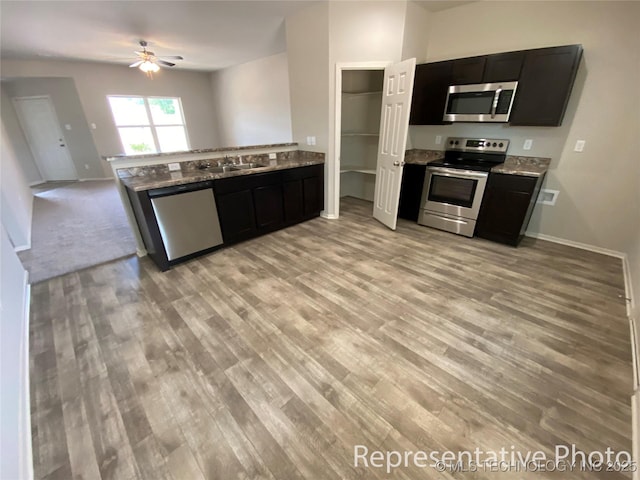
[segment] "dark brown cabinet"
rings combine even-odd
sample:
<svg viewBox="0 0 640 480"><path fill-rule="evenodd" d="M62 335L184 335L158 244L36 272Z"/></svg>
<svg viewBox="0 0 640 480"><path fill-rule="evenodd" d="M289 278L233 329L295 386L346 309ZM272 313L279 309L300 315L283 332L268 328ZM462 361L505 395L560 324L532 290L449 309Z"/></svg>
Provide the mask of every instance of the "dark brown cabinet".
<svg viewBox="0 0 640 480"><path fill-rule="evenodd" d="M485 69L485 64L487 60L487 56L481 56L456 60L452 61L452 71L450 84L454 85L475 84L483 82L483 73Z"/></svg>
<svg viewBox="0 0 640 480"><path fill-rule="evenodd" d="M528 225L538 194L543 177L532 177L494 173L490 173L484 194L475 230L476 236L506 244L517 246L522 238Z"/></svg>
<svg viewBox="0 0 640 480"><path fill-rule="evenodd" d="M582 53L581 45L560 46L526 51L510 121L510 125L535 126L557 126L561 125L575 79Z"/></svg>
<svg viewBox="0 0 640 480"><path fill-rule="evenodd" d="M426 170L426 165L406 164L403 169L403 175L399 200L398 217L417 222L420 211L423 187Z"/></svg>
<svg viewBox="0 0 640 480"><path fill-rule="evenodd" d="M234 192L216 195L219 217L223 236L225 244L232 243L253 237L257 234L257 228L253 203L252 191L247 189Z"/></svg>
<svg viewBox="0 0 640 480"><path fill-rule="evenodd" d="M214 184L220 221L225 244L235 243L318 216L323 207L324 197L324 165L313 165L260 174L254 174L216 180Z"/></svg>
<svg viewBox="0 0 640 480"><path fill-rule="evenodd" d="M417 125L441 125L449 122L443 122L443 118L448 88L451 82L451 78L453 62L449 61L416 65L416 77L415 78L410 117L410 124Z"/></svg>
<svg viewBox="0 0 640 480"><path fill-rule="evenodd" d="M519 81L509 122L511 125L528 126L560 126L571 92L582 54L582 45L565 46L510 52L431 63L417 65L413 94L410 121L411 125L441 125L447 123L442 120L445 108L448 86L455 85Z"/></svg>
<svg viewBox="0 0 640 480"><path fill-rule="evenodd" d="M483 82L490 83L496 82L515 81L519 79L525 55L526 53L522 51L488 55L486 65L483 77Z"/></svg>

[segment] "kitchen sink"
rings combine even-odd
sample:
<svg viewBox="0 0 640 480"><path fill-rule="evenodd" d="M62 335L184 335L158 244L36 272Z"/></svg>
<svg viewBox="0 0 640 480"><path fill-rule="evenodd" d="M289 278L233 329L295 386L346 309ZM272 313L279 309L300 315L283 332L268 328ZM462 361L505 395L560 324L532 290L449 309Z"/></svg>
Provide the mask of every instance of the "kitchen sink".
<svg viewBox="0 0 640 480"><path fill-rule="evenodd" d="M262 165L255 163L249 163L245 164L230 165L201 167L199 168L208 172L215 173L225 173L235 171L244 170L263 167Z"/></svg>

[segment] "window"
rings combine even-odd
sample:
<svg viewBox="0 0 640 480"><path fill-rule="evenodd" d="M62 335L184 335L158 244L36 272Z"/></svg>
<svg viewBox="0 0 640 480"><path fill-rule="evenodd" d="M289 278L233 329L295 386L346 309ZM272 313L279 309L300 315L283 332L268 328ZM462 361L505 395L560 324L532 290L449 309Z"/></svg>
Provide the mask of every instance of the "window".
<svg viewBox="0 0 640 480"><path fill-rule="evenodd" d="M180 98L107 96L126 155L166 152L184 151L189 149L186 128L182 111Z"/></svg>

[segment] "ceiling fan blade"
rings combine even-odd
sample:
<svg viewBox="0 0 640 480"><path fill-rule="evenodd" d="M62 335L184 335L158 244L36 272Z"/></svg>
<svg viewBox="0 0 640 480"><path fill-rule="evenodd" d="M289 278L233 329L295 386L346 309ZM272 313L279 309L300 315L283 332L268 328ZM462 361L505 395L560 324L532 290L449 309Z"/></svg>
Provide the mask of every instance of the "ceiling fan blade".
<svg viewBox="0 0 640 480"><path fill-rule="evenodd" d="M158 57L158 58L171 59L179 60L183 60L183 57L181 56L168 56L163 55Z"/></svg>
<svg viewBox="0 0 640 480"><path fill-rule="evenodd" d="M131 68L133 68L137 67L143 63L145 62L142 60L140 60L135 62L128 66Z"/></svg>
<svg viewBox="0 0 640 480"><path fill-rule="evenodd" d="M175 63L168 62L160 59L156 59L156 63L166 66L171 67L175 66Z"/></svg>

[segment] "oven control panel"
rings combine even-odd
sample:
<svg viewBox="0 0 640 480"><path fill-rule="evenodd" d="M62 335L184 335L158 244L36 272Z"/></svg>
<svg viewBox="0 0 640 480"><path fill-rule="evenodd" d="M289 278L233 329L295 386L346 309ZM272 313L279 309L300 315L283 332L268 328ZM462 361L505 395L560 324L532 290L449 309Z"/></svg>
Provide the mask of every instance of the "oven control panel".
<svg viewBox="0 0 640 480"><path fill-rule="evenodd" d="M506 153L509 144L509 140L503 139L483 139L473 138L453 137L449 137L446 142L446 150L450 150L468 152Z"/></svg>

